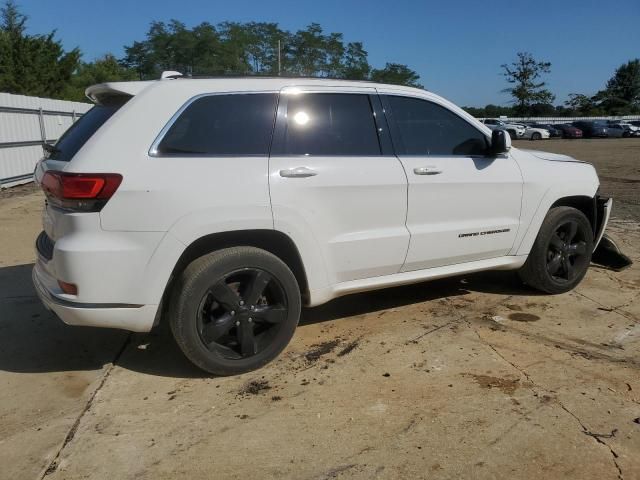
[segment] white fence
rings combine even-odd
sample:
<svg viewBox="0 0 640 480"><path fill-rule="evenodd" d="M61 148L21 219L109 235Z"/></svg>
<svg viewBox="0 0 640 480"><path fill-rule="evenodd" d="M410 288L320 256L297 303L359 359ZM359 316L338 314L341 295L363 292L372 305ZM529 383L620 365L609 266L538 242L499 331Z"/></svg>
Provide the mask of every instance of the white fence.
<svg viewBox="0 0 640 480"><path fill-rule="evenodd" d="M569 123L576 121L594 121L599 120L606 121L610 120L615 121L635 121L640 120L640 115L631 115L627 116L611 116L589 117L508 117L504 116L496 117L482 117L478 120L483 120L487 118L498 118L510 122L530 122L556 124Z"/></svg>
<svg viewBox="0 0 640 480"><path fill-rule="evenodd" d="M43 142L54 143L74 121L91 108L91 104L0 93L0 188L12 186L31 181L35 165L43 154L42 146Z"/></svg>

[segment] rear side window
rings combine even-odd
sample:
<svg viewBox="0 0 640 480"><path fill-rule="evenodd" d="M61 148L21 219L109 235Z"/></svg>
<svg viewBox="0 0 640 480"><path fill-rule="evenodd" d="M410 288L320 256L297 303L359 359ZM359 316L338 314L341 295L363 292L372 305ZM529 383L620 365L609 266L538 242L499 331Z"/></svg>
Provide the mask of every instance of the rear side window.
<svg viewBox="0 0 640 480"><path fill-rule="evenodd" d="M274 153L293 155L330 156L380 156L380 147L372 110L368 95L362 94L324 93L304 93L299 95L288 96L286 124L282 151Z"/></svg>
<svg viewBox="0 0 640 480"><path fill-rule="evenodd" d="M483 133L455 114L444 107L428 101L414 98L395 96L388 96L394 120L400 135L401 144L398 149L398 154L411 155L454 155L458 156L481 155L486 154L487 140Z"/></svg>
<svg viewBox="0 0 640 480"><path fill-rule="evenodd" d="M112 102L108 105L97 105L92 108L71 126L59 139L51 150L48 156L49 159L63 161L70 161L80 149L99 129L130 97L126 97L121 100Z"/></svg>
<svg viewBox="0 0 640 480"><path fill-rule="evenodd" d="M157 148L159 154L187 155L268 155L270 146L277 101L277 94L252 94L211 95L198 98L188 106L171 126Z"/></svg>

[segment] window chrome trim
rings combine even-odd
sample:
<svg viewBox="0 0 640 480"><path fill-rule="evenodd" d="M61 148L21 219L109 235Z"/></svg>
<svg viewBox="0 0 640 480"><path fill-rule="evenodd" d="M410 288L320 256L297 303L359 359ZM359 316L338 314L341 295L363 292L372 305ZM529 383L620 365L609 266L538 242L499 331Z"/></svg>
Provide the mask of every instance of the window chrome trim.
<svg viewBox="0 0 640 480"><path fill-rule="evenodd" d="M159 152L157 148L173 125L185 110L194 102L202 98L211 96L228 95L242 95L265 94L271 94L280 95L278 90L257 91L239 91L209 92L196 95L187 100L172 116L156 137L148 151L148 157L170 158L175 157L181 158L188 157L213 158L222 157L268 157L270 153L264 154L218 154L196 153L172 153L168 154Z"/></svg>

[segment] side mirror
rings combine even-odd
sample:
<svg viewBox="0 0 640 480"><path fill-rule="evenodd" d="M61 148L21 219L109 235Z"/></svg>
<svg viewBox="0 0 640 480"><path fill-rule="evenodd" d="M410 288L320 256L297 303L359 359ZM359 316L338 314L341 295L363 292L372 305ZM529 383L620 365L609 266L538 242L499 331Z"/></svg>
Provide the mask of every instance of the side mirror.
<svg viewBox="0 0 640 480"><path fill-rule="evenodd" d="M511 138L509 134L506 130L496 129L492 131L492 135L490 153L494 155L503 154L508 152L511 148Z"/></svg>

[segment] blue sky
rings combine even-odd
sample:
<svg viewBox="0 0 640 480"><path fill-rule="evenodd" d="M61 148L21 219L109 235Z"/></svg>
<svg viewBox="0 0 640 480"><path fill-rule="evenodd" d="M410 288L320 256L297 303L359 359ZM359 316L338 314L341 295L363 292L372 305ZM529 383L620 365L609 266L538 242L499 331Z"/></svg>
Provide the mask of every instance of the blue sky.
<svg viewBox="0 0 640 480"><path fill-rule="evenodd" d="M575 92L591 94L602 88L617 66L631 59L640 57L640 0L594 1L590 0L470 1L341 0L286 1L214 0L109 0L16 0L19 6L29 17L29 32L42 33L55 29L66 48L81 47L86 61L112 51L117 57L123 55L123 46L143 39L151 21L175 18L191 26L204 21L273 21L290 30L302 28L312 22L320 23L325 30L344 33L345 41L363 41L373 66L383 66L386 61L405 63L418 72L425 87L461 105L482 106L488 103L508 104L508 96L500 92L506 85L500 74L500 65L512 61L517 51L529 51L537 58L552 62L552 72L547 78L550 89L557 95L556 104L564 101L569 93Z"/></svg>

